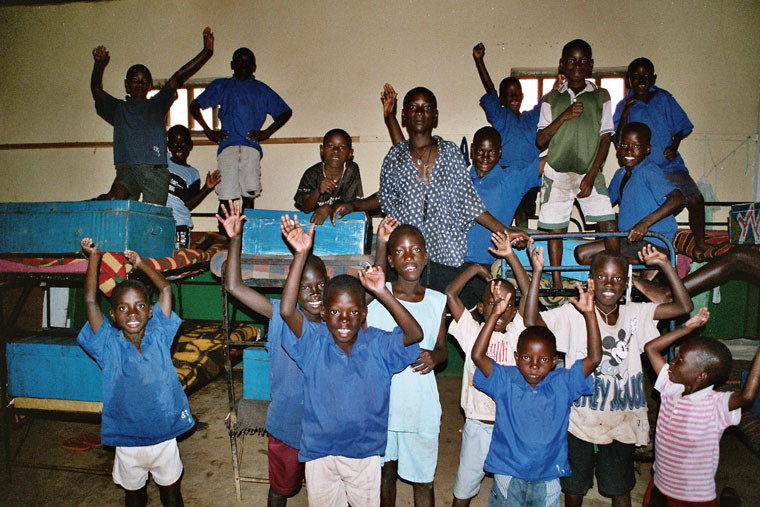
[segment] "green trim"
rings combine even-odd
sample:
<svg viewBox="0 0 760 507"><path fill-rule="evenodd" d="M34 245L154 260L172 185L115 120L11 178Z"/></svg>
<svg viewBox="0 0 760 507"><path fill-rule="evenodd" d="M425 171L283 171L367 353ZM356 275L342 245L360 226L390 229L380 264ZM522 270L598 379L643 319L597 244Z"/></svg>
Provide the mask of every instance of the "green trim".
<svg viewBox="0 0 760 507"><path fill-rule="evenodd" d="M593 222L595 223L605 221L615 221L615 215L613 214L614 215L592 216L586 216L585 219L586 222Z"/></svg>
<svg viewBox="0 0 760 507"><path fill-rule="evenodd" d="M569 221L563 222L565 223L555 224L547 224L539 221L538 224L538 228L541 229L550 230L554 230L566 228L569 226Z"/></svg>

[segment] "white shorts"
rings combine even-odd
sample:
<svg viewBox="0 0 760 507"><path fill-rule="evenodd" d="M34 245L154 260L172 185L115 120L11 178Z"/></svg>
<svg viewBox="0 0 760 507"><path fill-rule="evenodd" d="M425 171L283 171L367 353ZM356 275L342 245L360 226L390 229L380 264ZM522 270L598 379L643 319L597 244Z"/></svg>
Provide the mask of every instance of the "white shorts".
<svg viewBox="0 0 760 507"><path fill-rule="evenodd" d="M538 227L547 230L562 229L568 226L574 202L584 175L575 173L561 173L556 171L547 163L544 168L543 181L541 189L541 202ZM611 205L604 176L600 171L595 180L591 193L588 197L577 199L587 223L592 223L615 220L615 215Z"/></svg>
<svg viewBox="0 0 760 507"><path fill-rule="evenodd" d="M116 447L112 476L115 483L127 490L140 490L146 483L149 471L155 481L160 486L168 486L173 484L181 477L183 469L176 438L149 446L127 447Z"/></svg>
<svg viewBox="0 0 760 507"><path fill-rule="evenodd" d="M433 482L438 459L438 447L439 433L389 431L385 454L382 458L382 462L398 461L397 470L398 476L407 481L415 483L426 483Z"/></svg>
<svg viewBox="0 0 760 507"><path fill-rule="evenodd" d="M305 473L308 503L311 506L329 507L364 506L380 506L380 497L381 469L379 455L365 458L350 458L339 456L327 456L305 463Z"/></svg>
<svg viewBox="0 0 760 507"><path fill-rule="evenodd" d="M460 453L460 460L453 492L455 497L462 500L470 499L479 493L481 483L485 476L484 465L490 445L494 425L467 418L462 431L462 441Z"/></svg>
<svg viewBox="0 0 760 507"><path fill-rule="evenodd" d="M227 146L217 156L218 166L222 176L221 182L215 188L219 200L223 201L239 199L241 197L256 197L262 193L260 167L261 154L257 149L247 146Z"/></svg>

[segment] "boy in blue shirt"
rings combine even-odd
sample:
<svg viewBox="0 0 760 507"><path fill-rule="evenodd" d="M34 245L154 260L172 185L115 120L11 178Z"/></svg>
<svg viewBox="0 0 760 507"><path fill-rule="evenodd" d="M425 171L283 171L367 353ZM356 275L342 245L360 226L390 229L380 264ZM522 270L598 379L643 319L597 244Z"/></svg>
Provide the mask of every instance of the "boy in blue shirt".
<svg viewBox="0 0 760 507"><path fill-rule="evenodd" d="M299 459L306 462L305 469L309 505L380 505L381 457L386 448L391 377L418 359L423 334L419 324L386 287L382 268L371 267L359 272L359 279L346 275L337 276L328 282L323 292L322 316L326 324L306 324L302 315L296 308L299 280L313 242L314 224L310 225L308 235L301 227L296 217L291 220L287 215L282 217L281 229L294 255L283 292L280 310L283 319L292 332L283 334L283 347L304 372L304 410ZM361 329L367 313L365 286L387 308L400 326L389 332L373 328Z"/></svg>
<svg viewBox="0 0 760 507"><path fill-rule="evenodd" d="M661 233L672 243L677 229L677 224L673 214L683 207L684 198L680 191L667 179L657 165L650 160L651 147L650 143L651 131L647 125L637 122L627 124L621 131L619 147L619 158L624 165L614 175L608 189L610 200L613 204L619 204L619 211L617 223L619 231L629 231L626 241L621 242L620 251L634 264L638 259L638 252L649 243L667 254L667 246L658 239L644 240L644 235L649 231ZM590 264L593 256L604 249L604 240L598 240L577 247L575 251L576 258L580 264Z"/></svg>
<svg viewBox="0 0 760 507"><path fill-rule="evenodd" d="M214 35L207 26L203 31L204 46L203 50L171 76L159 92L150 98L146 97L153 85L151 73L146 66L137 63L128 69L124 83L128 96L125 101L117 99L105 92L102 85L103 72L110 59L108 52L104 46L98 46L93 51L94 64L91 79L91 91L95 104L97 114L114 127L114 162L116 169L116 177L108 193L99 195L97 200L114 200L139 199L141 193L145 202L165 206L169 184L169 173L167 169L165 119L166 115L177 96L176 91L213 56Z"/></svg>
<svg viewBox="0 0 760 507"><path fill-rule="evenodd" d="M705 222L704 199L698 187L690 175L682 157L678 152L681 141L693 131L693 125L684 111L670 93L655 86L656 78L653 62L645 58L637 58L630 63L627 73L627 77L630 89L625 98L617 104L613 118L617 135L617 142L620 142L620 133L628 122L640 122L646 124L652 131L650 161L660 167L666 179L672 183L683 195L689 214L689 224L694 236L696 256L700 256L707 247L705 243Z"/></svg>
<svg viewBox="0 0 760 507"><path fill-rule="evenodd" d="M159 291L157 312L152 304L146 287L140 281L128 280L117 285L111 296L111 325L101 312L97 300L99 266L102 255L88 236L80 241L81 247L88 260L84 289L85 308L88 322L79 333L77 342L95 360L103 371L103 405L101 421L101 440L103 444L116 447L112 476L115 483L125 490L125 505L147 505L147 481L149 472L159 487L162 505L182 505L180 482L183 469L176 438L192 428L194 424L187 399L171 360L170 348L181 322L172 309L171 285L134 251L126 250L124 254L135 269L143 272Z"/></svg>
<svg viewBox="0 0 760 507"><path fill-rule="evenodd" d="M266 348L269 356L269 377L271 400L267 413L266 428L268 435L268 447L267 452L270 488L268 495L268 507L286 506L288 497L299 492L304 478L304 465L298 461L304 400L303 386L304 380L302 371L282 347L284 333L290 332L284 325L280 312L280 300L267 298L242 282L240 254L241 250L243 225L246 217L240 213L240 202L228 201L229 210L222 204L222 216L216 216L230 239L228 255L225 265L225 289L247 307L269 319ZM297 297L298 309L309 323L321 323L322 294L327 278L326 267L318 256L309 255L304 266Z"/></svg>
<svg viewBox="0 0 760 507"><path fill-rule="evenodd" d="M262 191L260 177L260 162L262 155L260 143L269 138L291 118L292 111L282 98L267 85L255 79L256 63L254 54L249 48L241 47L234 52L231 63L233 77L214 80L190 105L190 113L200 125L208 139L219 145L217 156L219 169L222 174L222 181L216 190L220 203L220 213L222 202L243 198L243 208L253 208L253 201ZM201 114L201 109L220 106L218 114L221 124L221 130L215 131L210 128ZM261 129L268 114L275 120L265 129Z"/></svg>
<svg viewBox="0 0 760 507"><path fill-rule="evenodd" d="M539 153L535 143L535 135L541 108L540 101L532 110L520 112L523 96L520 81L514 77L508 77L501 81L498 96L484 62L485 47L482 42L473 47L473 56L479 76L486 92L480 99L480 103L486 114L487 119L501 135L502 154L499 162L502 168L509 173L511 184L519 186L528 182L533 184L524 195L514 215L517 227L528 227L528 216L535 214L536 195L541 185L539 173L541 171ZM511 215L509 221L504 223L509 225L512 219ZM534 182L538 177L538 183Z"/></svg>
<svg viewBox="0 0 760 507"><path fill-rule="evenodd" d="M594 388L592 373L601 361L602 353L599 328L596 319L593 299L594 283L590 278L586 292L578 281L579 298L571 298L571 302L583 315L587 328L587 356L568 369L552 370L557 362L555 336L546 328L530 326L519 335L515 356L516 366L502 366L486 355L491 337L498 320L510 301L512 293L494 294L495 307L480 332L472 350L472 358L477 368L473 378L473 385L491 397L496 402L496 415L491 443L484 467L486 471L494 473L494 480L488 506L535 505L559 506L560 492L559 477L571 474L567 458L567 433L571 405L580 395L592 393ZM533 276L529 291L539 290L540 276Z"/></svg>

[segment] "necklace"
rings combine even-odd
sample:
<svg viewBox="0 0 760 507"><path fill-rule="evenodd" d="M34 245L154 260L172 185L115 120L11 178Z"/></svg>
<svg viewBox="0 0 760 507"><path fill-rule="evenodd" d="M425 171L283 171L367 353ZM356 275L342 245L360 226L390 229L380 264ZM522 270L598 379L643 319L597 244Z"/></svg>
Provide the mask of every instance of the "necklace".
<svg viewBox="0 0 760 507"><path fill-rule="evenodd" d="M423 168L423 174L422 179L425 180L429 179L430 175L430 168L429 164L432 153L432 143L428 145L428 150L427 157L424 163L421 155L417 148L410 144L410 148L416 156L417 160L412 157L416 165L417 165Z"/></svg>
<svg viewBox="0 0 760 507"><path fill-rule="evenodd" d="M609 325L608 321L608 317L616 311L618 310L617 304L610 312L605 312L595 304L595 309L603 315L604 315L605 321L606 324Z"/></svg>
<svg viewBox="0 0 760 507"><path fill-rule="evenodd" d="M342 166L340 175L336 182L336 187L334 191L330 194L332 200L332 197L338 189L340 185L343 176L345 172L347 163ZM325 179L327 178L326 173L325 164L326 163L322 162L323 178Z"/></svg>

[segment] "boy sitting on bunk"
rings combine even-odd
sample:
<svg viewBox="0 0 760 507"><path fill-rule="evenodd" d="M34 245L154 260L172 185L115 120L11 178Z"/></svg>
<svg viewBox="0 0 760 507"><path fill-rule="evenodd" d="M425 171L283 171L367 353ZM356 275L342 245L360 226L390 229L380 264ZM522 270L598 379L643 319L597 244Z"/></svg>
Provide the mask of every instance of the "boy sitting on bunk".
<svg viewBox="0 0 760 507"><path fill-rule="evenodd" d="M135 269L143 272L159 291L157 312L152 303L147 289L140 281L128 280L117 285L111 296L111 325L101 312L97 301L98 277L101 253L88 237L81 239L81 247L88 260L84 289L85 307L88 321L77 337L78 344L96 360L103 372L103 404L101 428L102 444L116 447L112 476L115 483L125 489L125 505L147 505L147 481L149 472L159 487L162 505L182 505L180 482L183 469L176 438L192 428L194 424L187 399L171 360L170 348L181 322L172 309L172 292L169 282L136 252L127 249L124 254Z"/></svg>
<svg viewBox="0 0 760 507"><path fill-rule="evenodd" d="M309 221L321 226L331 213L335 205L363 198L363 191L359 167L352 159L353 153L351 136L343 129L332 129L325 134L320 149L321 162L312 166L305 171L300 181L294 199L297 208L306 213L314 212Z"/></svg>
<svg viewBox="0 0 760 507"><path fill-rule="evenodd" d="M667 246L660 239L643 240L648 231L661 233L672 243L678 226L673 214L684 206L684 198L681 192L665 177L660 169L648 156L651 151L650 141L652 132L644 123L632 122L623 127L618 148L620 159L623 165L615 174L609 186L608 191L611 203L619 203L619 212L617 220L618 231L629 231L626 240L621 242L620 250L632 263L636 263L638 254L644 246L650 244L667 254ZM575 248L575 256L580 264L590 264L593 256L604 249L604 240L598 240Z"/></svg>
<svg viewBox="0 0 760 507"><path fill-rule="evenodd" d="M177 124L170 128L167 134L167 146L171 155L168 161L168 167L170 174L169 191L166 204L172 211L175 222L175 250L190 247L190 232L193 226L191 211L200 204L221 180L221 174L219 170L207 173L204 186L200 187L200 178L198 170L187 163L188 157L193 148L193 144L189 129L183 125Z"/></svg>
<svg viewBox="0 0 760 507"><path fill-rule="evenodd" d="M281 228L287 242L294 249L294 256L283 292L280 309L282 317L292 332L283 334L283 346L304 373L304 410L299 460L304 461L309 505L380 505L381 457L386 448L391 377L419 358L422 328L386 287L382 268L371 267L359 272L359 280L346 274L330 279L323 292L323 306L321 312L325 324L308 324L296 307L299 280L313 242L314 223L305 233L296 217L292 221L287 215L282 218ZM389 332L370 327L361 329L367 314L365 287L389 310L399 326Z"/></svg>
<svg viewBox="0 0 760 507"><path fill-rule="evenodd" d="M240 259L243 225L246 218L241 212L240 201L228 201L229 212L225 206L221 206L222 216L216 215L230 240L227 260L225 264L225 289L239 301L259 314L269 319L266 348L269 358L269 377L271 401L267 412L266 425L268 436L268 447L267 451L270 489L268 495L269 507L286 505L288 497L294 495L300 490L304 477L304 465L297 460L301 437L301 421L303 414L304 399L303 388L304 378L303 373L282 347L283 340L282 335L289 332L280 315L280 300L267 298L255 290L243 284ZM306 259L298 290L297 302L299 311L309 323L321 323L322 294L327 278L326 267L318 256L310 255Z"/></svg>

